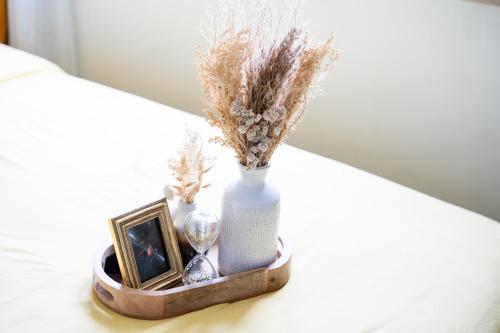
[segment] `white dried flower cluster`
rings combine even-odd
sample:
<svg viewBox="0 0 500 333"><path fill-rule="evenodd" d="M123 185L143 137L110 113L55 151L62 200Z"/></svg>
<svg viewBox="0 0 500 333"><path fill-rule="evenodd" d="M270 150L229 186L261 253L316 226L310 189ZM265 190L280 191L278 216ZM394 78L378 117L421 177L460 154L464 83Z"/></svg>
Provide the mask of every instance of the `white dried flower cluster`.
<svg viewBox="0 0 500 333"><path fill-rule="evenodd" d="M267 121L271 123L274 123L282 119L286 111L287 110L283 107L276 107L264 111L263 116L263 118Z"/></svg>
<svg viewBox="0 0 500 333"><path fill-rule="evenodd" d="M175 156L169 159L168 165L172 173L172 178L171 183L164 188L164 192L167 199L171 199L175 195L179 197L181 201L188 203L192 203L195 197L201 188L207 187L209 185L204 183L204 176L212 167L214 162L212 158L207 158L203 152L203 141L198 131L186 127L186 136L182 145Z"/></svg>
<svg viewBox="0 0 500 333"><path fill-rule="evenodd" d="M260 161L260 156L267 151L268 151L272 136L277 136L281 133L281 129L278 125L280 121L284 118L286 111L285 107L274 107L264 111L262 114L256 114L250 109L246 109L238 99L231 106L230 114L239 120L239 125L237 129L238 133L242 135L248 142L246 161L249 168L253 168L257 167Z"/></svg>

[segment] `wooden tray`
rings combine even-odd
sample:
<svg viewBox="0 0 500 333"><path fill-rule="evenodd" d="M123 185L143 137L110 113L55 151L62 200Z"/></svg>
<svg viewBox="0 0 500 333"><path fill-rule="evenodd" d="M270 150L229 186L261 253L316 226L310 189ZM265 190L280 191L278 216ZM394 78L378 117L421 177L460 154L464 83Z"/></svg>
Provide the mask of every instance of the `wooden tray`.
<svg viewBox="0 0 500 333"><path fill-rule="evenodd" d="M181 285L164 290L150 291L128 288L120 283L120 274L113 245L104 246L98 253L94 262L93 291L100 301L113 310L125 316L141 319L165 319L205 308L216 304L229 303L278 290L286 284L290 276L291 260L291 251L279 237L277 260L269 266L225 277L220 277L210 281L187 286ZM217 270L217 244L209 250L208 256Z"/></svg>

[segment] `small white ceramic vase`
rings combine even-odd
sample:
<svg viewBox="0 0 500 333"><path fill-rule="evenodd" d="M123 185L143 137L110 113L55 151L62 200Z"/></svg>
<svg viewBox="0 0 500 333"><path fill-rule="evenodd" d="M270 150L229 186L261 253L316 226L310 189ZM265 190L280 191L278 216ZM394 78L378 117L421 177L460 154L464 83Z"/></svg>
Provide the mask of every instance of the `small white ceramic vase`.
<svg viewBox="0 0 500 333"><path fill-rule="evenodd" d="M190 203L186 203L181 200L177 200L177 204L170 210L173 224L175 228L184 267L197 253L191 246L188 241L185 235L184 229L185 219L188 214L192 212L196 209L196 202Z"/></svg>
<svg viewBox="0 0 500 333"><path fill-rule="evenodd" d="M265 181L269 168L269 164L255 169L248 169L244 166L239 165L241 177L227 186L223 196L221 219L221 227L219 237L219 249L218 260L220 273L225 276L266 266L275 261L277 253L278 232L280 205L280 194L277 189Z"/></svg>

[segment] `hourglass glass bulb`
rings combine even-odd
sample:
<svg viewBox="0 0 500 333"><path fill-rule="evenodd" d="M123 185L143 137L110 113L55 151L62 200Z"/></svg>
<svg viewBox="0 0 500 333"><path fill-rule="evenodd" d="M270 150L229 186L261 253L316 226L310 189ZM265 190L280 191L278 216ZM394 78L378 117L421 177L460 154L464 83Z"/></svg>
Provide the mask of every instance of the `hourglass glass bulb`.
<svg viewBox="0 0 500 333"><path fill-rule="evenodd" d="M219 228L219 222L216 216L212 214L199 210L195 210L186 216L184 226L185 235L192 247L199 253L205 253L210 247L218 236Z"/></svg>
<svg viewBox="0 0 500 333"><path fill-rule="evenodd" d="M185 269L183 273L182 280L185 285L212 280L218 277L218 275L215 269L207 257L203 255L197 255L189 262Z"/></svg>

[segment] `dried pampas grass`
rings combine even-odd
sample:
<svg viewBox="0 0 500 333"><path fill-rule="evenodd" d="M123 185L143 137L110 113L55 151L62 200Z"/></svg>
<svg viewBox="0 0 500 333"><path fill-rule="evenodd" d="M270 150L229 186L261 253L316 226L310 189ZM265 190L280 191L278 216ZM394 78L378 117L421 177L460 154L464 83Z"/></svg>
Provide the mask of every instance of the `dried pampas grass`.
<svg viewBox="0 0 500 333"><path fill-rule="evenodd" d="M219 127L223 135L214 140L233 148L240 163L250 168L266 165L277 147L285 140L288 134L304 114L306 102L318 94L317 78L337 57L337 52L332 48L333 38L313 46L305 32L298 24L298 6L291 6L288 1L288 16L276 16L269 2L262 0L256 1L228 1L213 18L213 22L209 29L209 47L198 54L199 77L204 93L205 112L211 125Z"/></svg>
<svg viewBox="0 0 500 333"><path fill-rule="evenodd" d="M204 176L213 166L213 160L204 156L203 151L203 144L198 132L186 128L186 137L182 147L177 153L175 157L170 159L168 164L169 168L172 172L172 175L175 180L172 184L168 185L166 191L168 190L177 196L185 203L193 203L196 195L201 189L209 186L209 184L204 184Z"/></svg>

